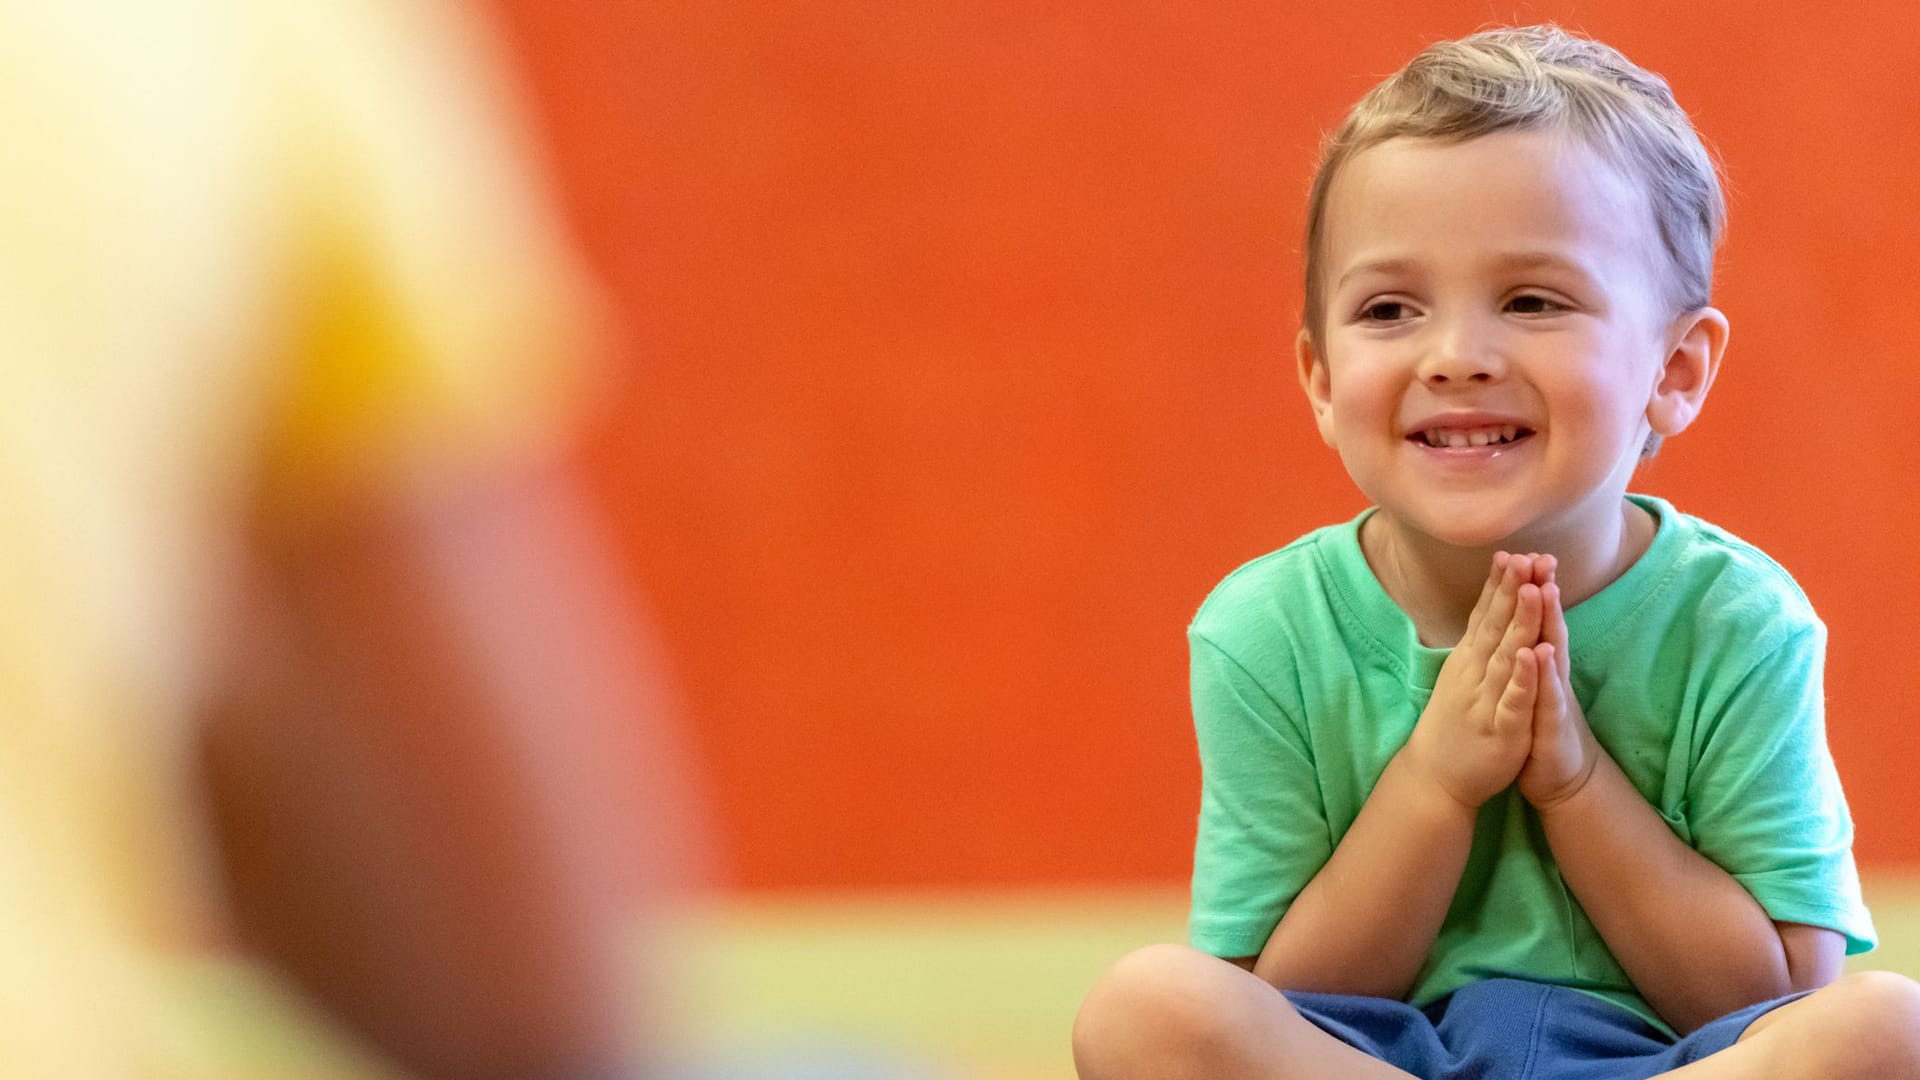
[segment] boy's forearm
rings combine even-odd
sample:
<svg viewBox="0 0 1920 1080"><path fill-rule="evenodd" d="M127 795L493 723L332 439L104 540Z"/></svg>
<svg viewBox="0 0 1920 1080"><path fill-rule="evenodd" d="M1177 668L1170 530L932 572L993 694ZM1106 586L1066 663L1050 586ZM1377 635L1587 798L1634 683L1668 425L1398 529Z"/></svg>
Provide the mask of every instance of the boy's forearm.
<svg viewBox="0 0 1920 1080"><path fill-rule="evenodd" d="M1256 961L1254 972L1281 989L1358 994L1398 999L1406 996L1439 930L1457 888L1471 845L1476 811L1419 782L1399 755L1390 763L1331 858L1295 900Z"/></svg>
<svg viewBox="0 0 1920 1080"><path fill-rule="evenodd" d="M1545 832L1563 878L1642 996L1672 1027L1684 1033L1740 1007L1790 992L1789 967L1778 929L1760 904L1728 873L1677 837L1609 756L1601 750L1592 777L1575 795L1540 812Z"/></svg>

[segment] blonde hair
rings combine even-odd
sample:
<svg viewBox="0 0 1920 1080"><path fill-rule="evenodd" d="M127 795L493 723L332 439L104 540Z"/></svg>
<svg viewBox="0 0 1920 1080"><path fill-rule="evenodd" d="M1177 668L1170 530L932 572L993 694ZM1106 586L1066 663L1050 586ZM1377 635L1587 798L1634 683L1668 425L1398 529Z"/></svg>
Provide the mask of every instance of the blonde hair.
<svg viewBox="0 0 1920 1080"><path fill-rule="evenodd" d="M1309 198L1306 245L1305 324L1315 341L1323 341L1326 298L1321 280L1327 195L1342 166L1361 151L1398 136L1462 141L1502 130L1561 129L1584 139L1644 188L1667 259L1669 297L1676 315L1709 303L1713 261L1726 209L1714 161L1663 78L1636 65L1610 46L1548 25L1490 30L1428 47L1401 70L1368 92L1324 144Z"/></svg>

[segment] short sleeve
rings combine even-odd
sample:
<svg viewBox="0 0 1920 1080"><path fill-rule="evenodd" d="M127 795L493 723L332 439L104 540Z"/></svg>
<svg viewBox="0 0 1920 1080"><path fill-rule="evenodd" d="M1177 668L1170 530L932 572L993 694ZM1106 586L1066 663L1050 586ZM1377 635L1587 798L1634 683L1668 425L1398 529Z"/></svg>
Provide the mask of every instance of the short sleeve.
<svg viewBox="0 0 1920 1080"><path fill-rule="evenodd" d="M284 220L279 275L283 328L274 347L282 358L265 437L266 497L313 502L335 489L379 482L397 472L466 467L486 459L533 457L566 438L583 399L597 318L586 279L546 206L485 24L458 5L422 0L379 5L344 0L273 7L285 55L277 75L286 94L273 143L282 162L278 220Z"/></svg>
<svg viewBox="0 0 1920 1080"><path fill-rule="evenodd" d="M1876 935L1863 900L1852 852L1852 823L1825 737L1823 676L1825 631L1816 621L1771 650L1741 678L1711 721L1688 787L1689 821L1695 847L1738 880L1775 920L1811 924L1843 933L1849 955L1872 949Z"/></svg>
<svg viewBox="0 0 1920 1080"><path fill-rule="evenodd" d="M1190 631L1192 706L1203 777L1193 874L1189 937L1194 948L1225 958L1258 955L1292 901L1332 855L1332 843L1308 742L1299 726L1247 670L1209 639Z"/></svg>

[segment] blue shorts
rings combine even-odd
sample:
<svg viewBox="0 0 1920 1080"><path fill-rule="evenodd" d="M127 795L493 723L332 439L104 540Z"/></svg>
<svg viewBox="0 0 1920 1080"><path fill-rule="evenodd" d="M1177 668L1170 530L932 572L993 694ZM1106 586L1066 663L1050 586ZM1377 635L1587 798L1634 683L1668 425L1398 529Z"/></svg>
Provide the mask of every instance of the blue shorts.
<svg viewBox="0 0 1920 1080"><path fill-rule="evenodd" d="M1757 1017L1802 995L1798 994L1755 1005L1715 1020L1677 1041L1621 1007L1585 993L1561 987L1509 979L1493 979L1469 985L1423 1009L1390 999L1288 991L1285 995L1303 1017L1345 1043L1426 1080L1644 1080L1731 1046Z"/></svg>

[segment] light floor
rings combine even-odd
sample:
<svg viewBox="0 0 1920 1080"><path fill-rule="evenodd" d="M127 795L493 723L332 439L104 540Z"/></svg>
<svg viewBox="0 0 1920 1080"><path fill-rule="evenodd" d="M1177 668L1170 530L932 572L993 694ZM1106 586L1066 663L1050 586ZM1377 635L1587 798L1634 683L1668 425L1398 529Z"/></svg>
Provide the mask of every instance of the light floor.
<svg viewBox="0 0 1920 1080"><path fill-rule="evenodd" d="M1174 891L1042 894L726 900L709 903L673 934L677 979L671 1007L672 1027L704 1056L768 1063L839 1062L854 1072L859 1062L873 1063L872 1075L907 1080L1072 1080L1067 1034L1080 997L1107 964L1135 946L1183 939L1184 894ZM1881 936L1882 948L1851 963L1920 977L1920 876L1870 878L1866 890ZM819 1076L833 1075L833 1066L821 1064Z"/></svg>

